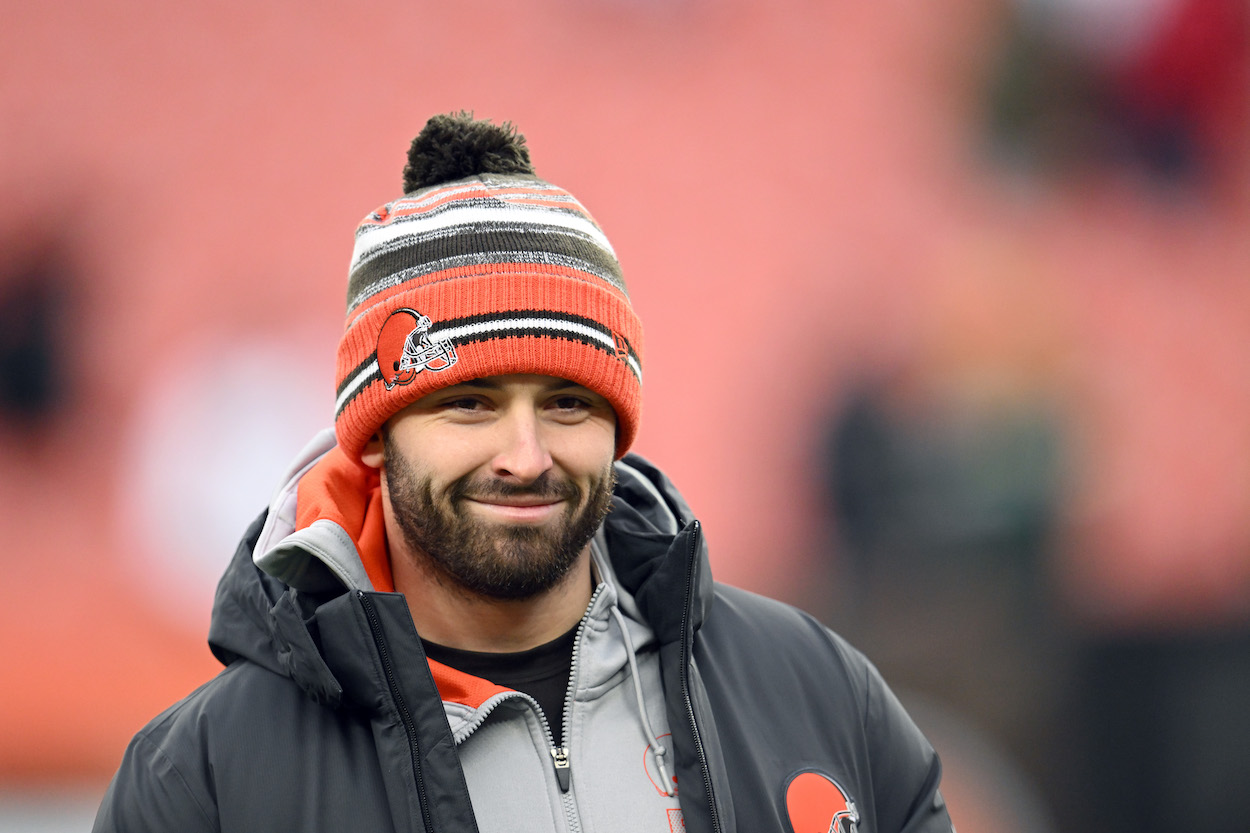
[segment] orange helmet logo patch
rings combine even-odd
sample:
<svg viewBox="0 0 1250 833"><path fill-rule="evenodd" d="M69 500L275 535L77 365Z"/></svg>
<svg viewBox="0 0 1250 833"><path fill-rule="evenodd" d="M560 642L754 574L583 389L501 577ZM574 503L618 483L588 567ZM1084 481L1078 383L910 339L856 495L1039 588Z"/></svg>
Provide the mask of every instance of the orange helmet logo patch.
<svg viewBox="0 0 1250 833"><path fill-rule="evenodd" d="M793 776L786 787L785 796L786 808L794 833L857 833L859 816L854 803L838 783L825 774L815 771L804 771Z"/></svg>
<svg viewBox="0 0 1250 833"><path fill-rule="evenodd" d="M429 330L432 325L431 319L412 309L402 308L391 313L379 332L377 351L378 369L387 391L397 386L410 384L419 372L424 370L439 371L447 369L456 363L457 357L454 345L449 342L430 338Z"/></svg>

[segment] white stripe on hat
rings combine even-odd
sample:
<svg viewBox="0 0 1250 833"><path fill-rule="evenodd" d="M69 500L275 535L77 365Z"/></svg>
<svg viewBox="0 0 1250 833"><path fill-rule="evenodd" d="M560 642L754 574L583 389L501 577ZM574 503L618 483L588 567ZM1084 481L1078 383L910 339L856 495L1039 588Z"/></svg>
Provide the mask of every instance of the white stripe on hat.
<svg viewBox="0 0 1250 833"><path fill-rule="evenodd" d="M474 206L458 208L426 216L418 215L385 225L362 226L354 246L350 268L354 270L377 249L382 248L397 238L416 235L456 226L472 224L514 224L560 228L579 233L592 239L603 249L616 256L604 233L586 215L509 206Z"/></svg>
<svg viewBox="0 0 1250 833"><path fill-rule="evenodd" d="M484 193L490 197L503 200L511 200L536 198L551 201L570 202L585 210L573 195L555 185L539 180L502 180L483 183L475 180L448 187L435 188L413 197L406 196L389 203L390 210L395 213L403 212L415 208L419 209L463 194L476 193ZM502 193L506 190L520 193Z"/></svg>
<svg viewBox="0 0 1250 833"><path fill-rule="evenodd" d="M574 333L590 338L602 344L614 353L616 346L612 337L595 328L576 322L559 319L529 317L527 318L508 318L500 320L491 320L437 330L436 334L431 332L431 338L450 339L459 342L476 335L525 330L541 330ZM634 356L629 356L627 360L631 368L641 381L641 368Z"/></svg>
<svg viewBox="0 0 1250 833"><path fill-rule="evenodd" d="M353 377L336 398L334 413L338 415L358 389L362 387L369 377L377 372L377 360L367 365Z"/></svg>

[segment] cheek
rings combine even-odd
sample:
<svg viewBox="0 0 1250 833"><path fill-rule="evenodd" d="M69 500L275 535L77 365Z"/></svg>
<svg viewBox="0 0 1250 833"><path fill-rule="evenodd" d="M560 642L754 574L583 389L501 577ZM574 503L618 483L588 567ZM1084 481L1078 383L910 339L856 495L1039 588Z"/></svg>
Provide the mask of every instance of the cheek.
<svg viewBox="0 0 1250 833"><path fill-rule="evenodd" d="M593 438L598 442L583 443L568 449L563 456L564 469L572 476L579 480L592 481L599 480L614 461L615 453L615 445L614 438L610 437L605 441L599 436Z"/></svg>
<svg viewBox="0 0 1250 833"><path fill-rule="evenodd" d="M614 440L583 449L572 465L576 465L576 471L570 470L570 475L589 486L598 486L606 479L612 477L612 465L615 459L615 445Z"/></svg>
<svg viewBox="0 0 1250 833"><path fill-rule="evenodd" d="M421 438L421 442L412 444L409 457L414 467L430 484L436 494L447 489L457 481L481 471L490 459L483 444L453 431L429 432Z"/></svg>

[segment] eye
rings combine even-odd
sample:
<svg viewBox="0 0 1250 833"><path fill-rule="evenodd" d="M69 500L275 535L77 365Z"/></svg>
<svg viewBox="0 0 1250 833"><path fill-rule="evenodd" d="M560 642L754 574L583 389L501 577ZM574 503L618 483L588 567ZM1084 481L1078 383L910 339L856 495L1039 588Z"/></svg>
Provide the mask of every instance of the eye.
<svg viewBox="0 0 1250 833"><path fill-rule="evenodd" d="M444 408L463 411L478 411L484 409L485 405L480 399L473 397L465 396L444 401L441 405Z"/></svg>
<svg viewBox="0 0 1250 833"><path fill-rule="evenodd" d="M413 407L427 414L438 414L459 419L477 419L493 411L496 406L495 397L487 390L479 390L475 386L466 384L453 386L435 391L418 400Z"/></svg>
<svg viewBox="0 0 1250 833"><path fill-rule="evenodd" d="M579 424L593 418L606 417L612 413L606 401L596 393L577 387L554 392L544 405L549 418L564 424Z"/></svg>
<svg viewBox="0 0 1250 833"><path fill-rule="evenodd" d="M461 414L478 414L483 412L487 409L488 405L481 397L468 394L457 395L453 393L445 398L441 398L429 405L436 411Z"/></svg>
<svg viewBox="0 0 1250 833"><path fill-rule="evenodd" d="M591 402L587 397L571 393L558 393L550 398L545 405L549 418L563 424L571 424L583 422L590 413L592 408Z"/></svg>
<svg viewBox="0 0 1250 833"><path fill-rule="evenodd" d="M573 395L563 395L556 398L552 403L555 408L568 411L588 409L590 404L585 398Z"/></svg>

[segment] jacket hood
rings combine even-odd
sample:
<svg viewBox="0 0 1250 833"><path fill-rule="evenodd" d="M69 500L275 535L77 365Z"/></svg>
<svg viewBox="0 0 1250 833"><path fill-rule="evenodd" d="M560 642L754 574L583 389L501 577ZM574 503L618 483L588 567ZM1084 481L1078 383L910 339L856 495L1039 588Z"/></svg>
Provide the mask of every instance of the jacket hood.
<svg viewBox="0 0 1250 833"><path fill-rule="evenodd" d="M650 624L662 644L680 641L682 619L689 615L686 625L694 631L701 625L712 597L712 579L705 542L698 522L677 489L661 471L639 455L631 453L616 463L617 482L612 511L603 525L610 560L622 588L634 598L643 619Z"/></svg>
<svg viewBox="0 0 1250 833"><path fill-rule="evenodd" d="M224 665L242 657L295 681L316 700L338 702L343 689L320 655L317 610L348 591L392 591L375 472L349 460L336 448L332 429L319 433L293 461L265 512L250 526L217 588L209 634L210 648ZM680 639L684 610L691 613L686 625L697 630L712 595L706 551L689 507L665 475L643 458L633 453L616 462L617 482L612 509L602 531L615 578L629 603L650 626L661 644Z"/></svg>

